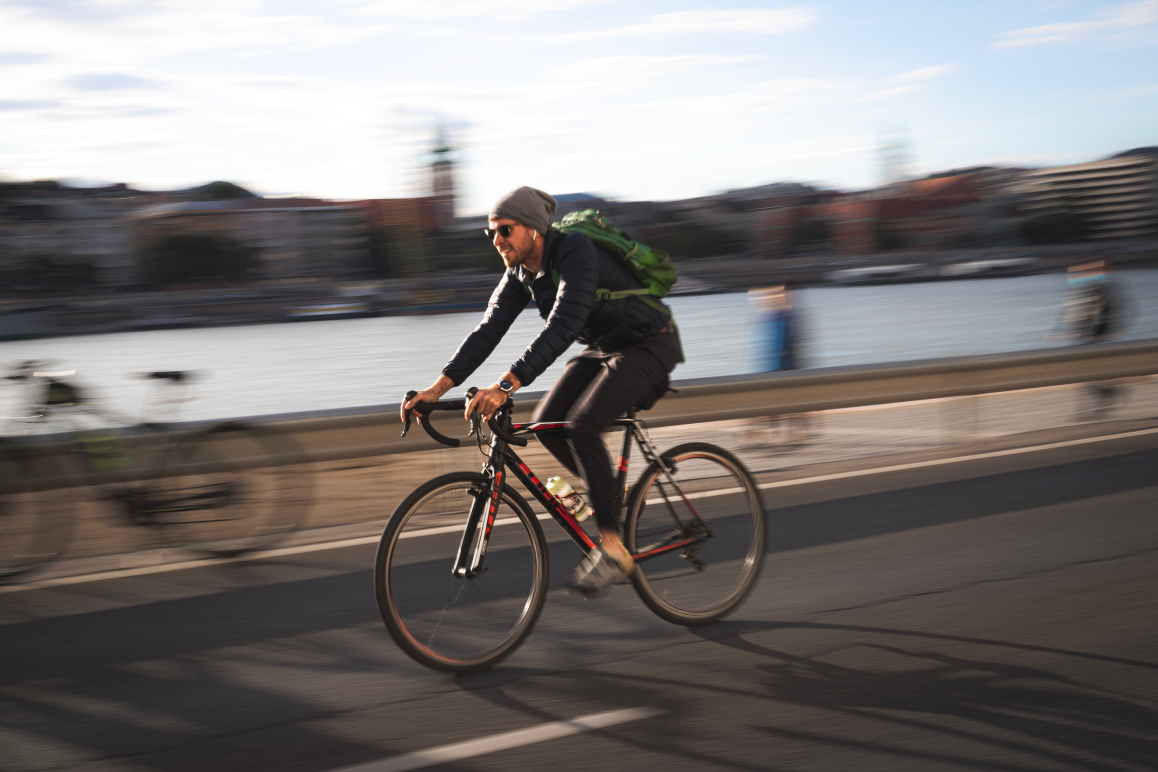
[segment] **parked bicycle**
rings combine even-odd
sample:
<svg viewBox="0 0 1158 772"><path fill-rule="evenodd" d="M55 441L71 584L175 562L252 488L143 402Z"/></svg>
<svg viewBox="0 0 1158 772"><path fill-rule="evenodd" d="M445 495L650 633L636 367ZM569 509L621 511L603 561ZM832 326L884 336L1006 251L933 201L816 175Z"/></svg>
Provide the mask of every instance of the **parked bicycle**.
<svg viewBox="0 0 1158 772"><path fill-rule="evenodd" d="M97 407L68 377L74 373L48 370L42 362L25 362L6 378L24 387L23 411L15 420L29 431L23 436L7 436L0 444L0 578L26 572L53 560L67 544L83 493L110 503L129 525L151 528L164 546L179 547L214 556L231 556L269 546L302 523L312 499L312 479L305 456L287 436L268 428L233 420L195 427L125 419ZM185 400L192 374L185 371L160 371L141 374L157 386L152 404L175 407Z"/></svg>
<svg viewBox="0 0 1158 772"><path fill-rule="evenodd" d="M376 558L375 587L380 613L394 641L413 659L436 670L465 673L488 669L512 654L528 637L545 603L549 572L549 546L539 521L552 518L584 553L596 549L596 542L511 448L527 446L527 434L565 429L566 423L512 423L510 401L487 422L491 435L484 443L479 416L472 417L470 433L488 458L481 473L453 472L421 484L396 508L384 531ZM765 537L764 510L758 487L742 463L728 451L708 443L690 442L657 453L634 409L615 422L625 430L618 470L619 499L626 502L623 541L637 563L630 582L650 610L671 623L692 626L716 621L736 607L751 589L761 568ZM465 411L466 399L421 403L406 415L403 436L409 430L413 413L429 435L442 444L457 448L461 441L443 436L430 423L432 411ZM632 442L639 446L648 464L634 487L626 488ZM507 478L508 471L546 512L538 516Z"/></svg>

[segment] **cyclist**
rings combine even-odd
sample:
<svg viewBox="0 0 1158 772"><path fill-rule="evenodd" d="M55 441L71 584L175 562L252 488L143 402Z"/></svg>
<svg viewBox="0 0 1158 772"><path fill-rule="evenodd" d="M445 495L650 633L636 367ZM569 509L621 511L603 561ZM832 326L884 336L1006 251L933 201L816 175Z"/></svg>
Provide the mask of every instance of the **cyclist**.
<svg viewBox="0 0 1158 772"><path fill-rule="evenodd" d="M680 359L679 345L664 314L633 296L596 303L596 289L621 290L643 286L621 262L580 233L563 234L548 227L557 205L553 196L525 185L501 196L490 212L486 232L507 268L491 297L482 321L465 339L433 384L402 405L405 412L419 402L434 402L471 375L490 354L531 299L545 320L544 327L510 368L492 385L479 391L466 407L467 418L476 407L486 421L519 389L528 386L577 340L587 347L566 365L562 376L538 406L533 421L568 421L568 429L537 434L548 451L573 474L579 474L586 483L600 534L600 547L582 561L571 577L571 587L585 594L600 593L618 577L630 575L635 565L619 537L620 504L610 458L600 435L615 419L667 385L668 376Z"/></svg>

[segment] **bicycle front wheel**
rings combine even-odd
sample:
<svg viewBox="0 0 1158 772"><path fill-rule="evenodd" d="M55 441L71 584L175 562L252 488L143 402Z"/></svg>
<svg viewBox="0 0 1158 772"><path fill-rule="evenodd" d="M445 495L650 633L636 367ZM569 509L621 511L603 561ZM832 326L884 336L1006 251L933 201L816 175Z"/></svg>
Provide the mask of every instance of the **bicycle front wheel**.
<svg viewBox="0 0 1158 772"><path fill-rule="evenodd" d="M668 476L656 461L649 465L632 492L624 525L626 545L633 555L661 549L666 545L695 540L688 546L639 559L632 577L634 586L644 603L665 621L688 626L706 624L720 619L743 600L758 576L764 554L765 532L763 504L757 485L742 463L730 453L711 444L689 443L669 450L661 457L671 470Z"/></svg>
<svg viewBox="0 0 1158 772"><path fill-rule="evenodd" d="M232 422L218 425L173 443L161 453L161 478L144 488L136 499L148 521L160 526L169 545L219 556L230 556L268 547L298 526L303 521L312 500L312 474L304 454L284 434L261 427Z"/></svg>
<svg viewBox="0 0 1158 772"><path fill-rule="evenodd" d="M483 562L485 572L473 578L454 576L453 568L472 505L478 496L487 496L488 478L479 473L460 472L440 476L419 487L398 506L385 528L376 558L375 587L380 613L393 639L404 652L423 665L445 672L468 673L491 668L511 654L530 633L544 604L548 581L548 552L539 521L518 493L505 486Z"/></svg>

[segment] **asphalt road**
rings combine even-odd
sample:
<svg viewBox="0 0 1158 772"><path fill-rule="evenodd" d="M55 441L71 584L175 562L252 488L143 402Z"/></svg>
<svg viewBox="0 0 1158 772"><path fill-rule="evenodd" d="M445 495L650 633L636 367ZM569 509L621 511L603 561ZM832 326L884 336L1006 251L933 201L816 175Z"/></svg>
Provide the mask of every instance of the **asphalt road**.
<svg viewBox="0 0 1158 772"><path fill-rule="evenodd" d="M578 556L561 543L552 550L552 591L536 631L521 650L493 672L456 678L425 670L398 652L378 617L371 584L372 544L0 595L0 770L325 770L388 760L371 769L415 768L416 760L397 757L470 740L443 769L772 769L1137 770L1158 768L1158 434L767 490L770 555L752 597L726 622L692 631L670 626L649 613L629 587L618 587L604 600L586 601L567 595L562 581ZM554 723L596 715L588 723Z"/></svg>

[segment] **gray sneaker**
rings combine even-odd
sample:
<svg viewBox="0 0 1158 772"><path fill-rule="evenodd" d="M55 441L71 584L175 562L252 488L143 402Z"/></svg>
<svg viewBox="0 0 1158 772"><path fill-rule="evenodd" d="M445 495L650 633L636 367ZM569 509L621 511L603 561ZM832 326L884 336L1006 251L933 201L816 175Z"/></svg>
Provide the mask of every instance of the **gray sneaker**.
<svg viewBox="0 0 1158 772"><path fill-rule="evenodd" d="M571 589L586 597L596 596L607 590L611 585L628 577L634 567L634 563L629 561L627 565L622 565L600 547L587 555L576 568L572 574L569 583Z"/></svg>

